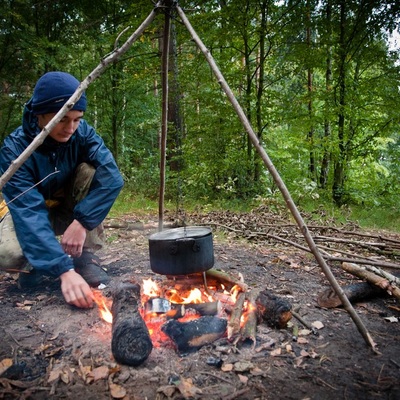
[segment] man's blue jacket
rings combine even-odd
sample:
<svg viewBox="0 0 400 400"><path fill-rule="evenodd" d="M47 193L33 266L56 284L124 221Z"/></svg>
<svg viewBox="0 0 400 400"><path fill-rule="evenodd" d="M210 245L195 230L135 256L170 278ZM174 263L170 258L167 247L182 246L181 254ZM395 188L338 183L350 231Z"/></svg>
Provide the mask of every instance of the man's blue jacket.
<svg viewBox="0 0 400 400"><path fill-rule="evenodd" d="M96 170L88 195L74 207L74 217L89 231L100 225L108 213L123 186L123 180L111 152L105 145L102 139L85 120L81 120L77 129L68 142L60 144L48 136L44 141L15 173L2 189L4 200L8 203L12 201L8 206L15 226L16 234L24 254L30 264L36 269L45 271L57 277L73 267L72 259L66 255L56 237L49 220L48 209L45 202L49 199L71 179L78 165L83 162L91 164ZM0 171L2 175L14 160L23 152L40 132L37 122L37 118L31 111L30 100L24 107L22 126L19 127L6 138L0 151ZM59 171L50 176L54 171Z"/></svg>

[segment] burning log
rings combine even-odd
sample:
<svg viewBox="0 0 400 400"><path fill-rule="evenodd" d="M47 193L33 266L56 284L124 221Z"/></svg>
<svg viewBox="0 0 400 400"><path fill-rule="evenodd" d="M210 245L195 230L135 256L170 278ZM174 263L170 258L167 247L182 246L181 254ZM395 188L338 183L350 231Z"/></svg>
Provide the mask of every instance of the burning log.
<svg viewBox="0 0 400 400"><path fill-rule="evenodd" d="M194 351L207 344L210 344L216 340L224 336L226 332L227 322L225 319L213 316L201 316L203 317L186 322L182 322L173 319L168 321L160 329L172 339L180 353L185 353Z"/></svg>
<svg viewBox="0 0 400 400"><path fill-rule="evenodd" d="M291 307L290 303L283 299L270 293L265 289L261 291L256 299L255 303L257 307L259 319L265 322L270 326L276 328L281 329L286 327L289 320L292 318Z"/></svg>
<svg viewBox="0 0 400 400"><path fill-rule="evenodd" d="M116 289L113 296L113 302L111 311L113 316L111 349L113 356L118 363L124 364L132 366L137 366L143 363L151 353L153 345L146 325L140 314L139 309L141 303L140 296L140 286L137 284L124 284Z"/></svg>
<svg viewBox="0 0 400 400"><path fill-rule="evenodd" d="M247 310L245 319L240 331L240 339L243 341L249 339L253 342L253 346L255 346L256 340L256 333L258 317L258 312L257 306L255 301L256 295L256 291L252 290L246 294L247 306Z"/></svg>
<svg viewBox="0 0 400 400"><path fill-rule="evenodd" d="M240 332L240 322L242 314L244 302L245 300L245 293L241 292L238 296L237 300L232 310L232 312L230 316L227 329L227 333L228 339L230 339L238 333Z"/></svg>

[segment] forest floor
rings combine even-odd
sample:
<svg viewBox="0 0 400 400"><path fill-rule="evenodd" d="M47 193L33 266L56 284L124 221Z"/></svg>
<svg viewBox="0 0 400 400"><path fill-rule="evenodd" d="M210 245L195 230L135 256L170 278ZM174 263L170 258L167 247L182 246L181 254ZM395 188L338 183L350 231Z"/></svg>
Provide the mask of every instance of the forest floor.
<svg viewBox="0 0 400 400"><path fill-rule="evenodd" d="M206 224L213 228L215 268L236 277L241 276L249 287L265 289L289 302L300 319L293 317L285 328L278 329L262 324L257 325L256 342L235 344L223 338L185 355L180 354L171 346L155 347L144 363L136 367L116 364L111 351L111 325L100 318L98 308L82 310L69 306L63 301L58 281L52 281L39 289L24 291L17 288L17 275L0 274L0 399L108 399L117 398L137 400L152 399L322 399L400 399L400 305L397 298L383 294L352 305L376 344L376 352L367 344L347 311L342 308L322 308L317 303L318 294L331 287L311 253L275 239L285 237L287 241L301 243L301 237L288 216L276 215L262 209L246 214L218 213L186 215L187 221L194 225ZM126 228L116 227L115 221L106 220L108 244L99 254L112 279L111 287L119 282L132 281L141 283L143 279L163 277L150 271L148 236L157 231L156 216L125 215L116 222ZM331 231L335 221L325 221L323 228L315 217L308 221L315 237L324 237L323 244L332 246L334 256L350 250L339 249L339 242L351 247L354 254L362 241L364 256L393 263L398 262L398 254L370 254L372 243L385 236L397 244L398 235L386 232L365 232L353 224L337 226ZM328 263L339 284L344 286L358 281L355 277L343 271L336 260ZM103 290L105 298L110 296L109 287ZM367 235L356 239L348 233ZM131 228L142 225L141 229Z"/></svg>

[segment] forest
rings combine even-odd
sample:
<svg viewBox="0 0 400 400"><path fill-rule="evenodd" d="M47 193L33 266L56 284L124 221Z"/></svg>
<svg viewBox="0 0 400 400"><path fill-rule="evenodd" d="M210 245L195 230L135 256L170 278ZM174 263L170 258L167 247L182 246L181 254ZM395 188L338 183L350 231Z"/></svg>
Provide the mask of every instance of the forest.
<svg viewBox="0 0 400 400"><path fill-rule="evenodd" d="M180 0L179 5L217 64L255 132L296 202L320 198L337 206L350 205L397 207L399 199L400 149L399 119L400 45L395 41L400 19L400 3L395 0ZM170 15L168 72L169 76L166 197L172 199L179 197L204 201L267 198L276 196L278 190L206 60L172 6L163 8L151 1L98 0L95 5L89 0L2 0L0 7L0 141L21 123L22 110L38 78L47 71L64 70L82 80L136 30L154 9L158 15L123 56L109 66L87 89L89 105L85 116L112 150L130 191L154 198L158 195L160 175L160 142L162 103L162 61L165 13Z"/></svg>

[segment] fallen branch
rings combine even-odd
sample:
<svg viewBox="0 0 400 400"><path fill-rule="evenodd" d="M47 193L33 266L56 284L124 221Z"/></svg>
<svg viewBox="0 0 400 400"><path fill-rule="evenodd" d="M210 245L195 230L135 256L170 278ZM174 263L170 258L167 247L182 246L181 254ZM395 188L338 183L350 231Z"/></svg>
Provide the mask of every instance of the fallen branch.
<svg viewBox="0 0 400 400"><path fill-rule="evenodd" d="M397 277L379 268L377 268L370 266L368 266L364 268L386 279L392 284L397 285L395 286L400 286L400 279Z"/></svg>
<svg viewBox="0 0 400 400"><path fill-rule="evenodd" d="M152 223L148 223L146 224L142 222L136 222L116 221L106 221L105 225L104 223L104 228L109 229L116 229L129 230L127 231L134 230L141 230L139 231L156 229L158 228L158 224ZM177 226L174 223L168 224L164 223L164 228L173 228Z"/></svg>
<svg viewBox="0 0 400 400"><path fill-rule="evenodd" d="M346 263L342 263L342 267L345 271L350 273L360 278L360 279L364 279L387 291L390 294L400 299L400 289L392 284L386 279L355 264L344 262Z"/></svg>

